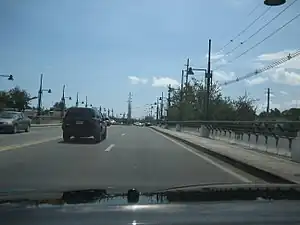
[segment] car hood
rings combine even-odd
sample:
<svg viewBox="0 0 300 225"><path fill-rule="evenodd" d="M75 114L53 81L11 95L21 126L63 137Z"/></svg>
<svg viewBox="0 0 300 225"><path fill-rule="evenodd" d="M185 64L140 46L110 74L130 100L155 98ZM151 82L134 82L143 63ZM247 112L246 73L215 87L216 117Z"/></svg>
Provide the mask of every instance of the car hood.
<svg viewBox="0 0 300 225"><path fill-rule="evenodd" d="M15 120L14 119L2 118L1 119L0 117L0 122L4 123L3 122L7 123L11 123Z"/></svg>
<svg viewBox="0 0 300 225"><path fill-rule="evenodd" d="M139 204L139 205L152 204L161 204L189 202L225 201L248 200L266 199L283 200L289 199L296 200L300 200L300 184L219 184L209 185L205 184L203 185L193 185L178 187L172 187L168 189L142 193L135 189L129 189L127 192L111 193L104 189L89 189L60 191L50 190L46 191L36 190L22 190L0 191L0 204L10 203L35 204L33 205L48 204L58 205L67 204L83 204L90 203L116 205Z"/></svg>

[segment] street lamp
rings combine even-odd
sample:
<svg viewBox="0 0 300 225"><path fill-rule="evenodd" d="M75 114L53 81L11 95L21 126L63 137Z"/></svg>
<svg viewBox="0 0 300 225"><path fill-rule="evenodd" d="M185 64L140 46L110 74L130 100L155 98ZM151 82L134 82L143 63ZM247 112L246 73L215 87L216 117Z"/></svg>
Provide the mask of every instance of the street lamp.
<svg viewBox="0 0 300 225"><path fill-rule="evenodd" d="M264 4L268 6L278 6L286 3L286 0L264 0Z"/></svg>
<svg viewBox="0 0 300 225"><path fill-rule="evenodd" d="M40 79L40 85L38 93L38 99L37 116L40 116L41 114L41 110L42 98L42 94L43 92L52 93L51 89L43 89L43 74L41 74Z"/></svg>
<svg viewBox="0 0 300 225"><path fill-rule="evenodd" d="M13 81L14 80L13 75L9 74L11 75L0 75L0 77L7 77L9 79L7 80Z"/></svg>

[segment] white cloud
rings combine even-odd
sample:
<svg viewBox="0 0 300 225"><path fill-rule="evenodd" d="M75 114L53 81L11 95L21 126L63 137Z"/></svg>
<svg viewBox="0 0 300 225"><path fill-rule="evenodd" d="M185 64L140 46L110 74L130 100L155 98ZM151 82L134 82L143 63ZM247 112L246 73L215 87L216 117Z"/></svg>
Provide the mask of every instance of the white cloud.
<svg viewBox="0 0 300 225"><path fill-rule="evenodd" d="M140 78L135 76L128 76L128 78L131 82L131 84L145 84L149 81L148 80L144 78Z"/></svg>
<svg viewBox="0 0 300 225"><path fill-rule="evenodd" d="M155 87L165 87L169 85L171 85L173 87L178 86L180 85L178 81L174 79L167 77L153 77L153 81L152 86Z"/></svg>
<svg viewBox="0 0 300 225"><path fill-rule="evenodd" d="M291 85L293 86L300 85L300 74L295 72L290 72L288 71L284 68L278 68L274 70L274 72L271 71L269 74L271 75L269 75L273 82L283 84Z"/></svg>
<svg viewBox="0 0 300 225"><path fill-rule="evenodd" d="M255 78L254 78L250 80L245 80L247 84L251 86L254 85L261 84L267 81L268 81L268 77L257 77Z"/></svg>
<svg viewBox="0 0 300 225"><path fill-rule="evenodd" d="M288 56L291 53L295 52L297 50L285 50L277 52L273 53L270 53L259 55L257 58L258 61L262 63L270 63L271 61L275 61L283 58ZM296 70L300 69L300 58L298 57L296 57L278 66L278 68L292 69L296 69ZM264 66L268 64L263 64Z"/></svg>
<svg viewBox="0 0 300 225"><path fill-rule="evenodd" d="M218 81L226 81L231 80L236 78L235 74L234 72L230 72L228 73L224 71L218 70L217 71L213 71L213 79L216 79Z"/></svg>
<svg viewBox="0 0 300 225"><path fill-rule="evenodd" d="M211 56L211 60L214 66L215 65L219 65L217 66L227 64L227 60L225 60L225 56L224 54L216 53L212 53ZM206 58L208 58L208 54L206 54Z"/></svg>
<svg viewBox="0 0 300 225"><path fill-rule="evenodd" d="M297 107L295 108L299 107L300 103L300 100L292 100L288 102L286 102L283 104L287 107L284 108L293 108Z"/></svg>
<svg viewBox="0 0 300 225"><path fill-rule="evenodd" d="M288 95L288 93L284 91L280 91L280 94L284 95Z"/></svg>
<svg viewBox="0 0 300 225"><path fill-rule="evenodd" d="M269 77L270 80L276 83L296 86L294 85L300 85L300 73L297 71L300 70L300 58L294 58L286 62L267 72L266 72ZM271 64L273 62L288 56L289 53L292 53L296 51L294 50L284 50L279 52L269 53L263 54L258 56L256 61L255 64L259 65L259 68L261 68Z"/></svg>
<svg viewBox="0 0 300 225"><path fill-rule="evenodd" d="M273 53L268 53L260 55L257 58L257 60L262 61L271 61L280 59L285 57L290 53L296 51L294 50L285 50L281 51Z"/></svg>

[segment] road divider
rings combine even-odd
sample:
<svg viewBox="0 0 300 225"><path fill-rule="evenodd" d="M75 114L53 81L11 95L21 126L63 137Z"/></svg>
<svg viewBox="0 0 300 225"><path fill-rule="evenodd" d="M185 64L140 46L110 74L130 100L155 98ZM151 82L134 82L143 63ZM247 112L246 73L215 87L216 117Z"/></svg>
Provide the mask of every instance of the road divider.
<svg viewBox="0 0 300 225"><path fill-rule="evenodd" d="M267 182L274 183L296 183L300 184L300 164L284 158L278 157L273 156L250 150L243 149L238 146L233 146L223 142L214 140L208 138L204 138L189 134L180 132L172 131L158 127L153 126L152 129L165 135L181 142L200 151L212 156L229 164L237 168L263 180Z"/></svg>
<svg viewBox="0 0 300 225"><path fill-rule="evenodd" d="M59 123L57 124L31 124L31 127L57 127L62 125Z"/></svg>
<svg viewBox="0 0 300 225"><path fill-rule="evenodd" d="M2 146L0 148L0 152L5 151L19 149L26 147L35 145L44 143L56 140L61 139L61 136L57 136L55 137L49 138L36 141L34 141L26 143L14 145Z"/></svg>

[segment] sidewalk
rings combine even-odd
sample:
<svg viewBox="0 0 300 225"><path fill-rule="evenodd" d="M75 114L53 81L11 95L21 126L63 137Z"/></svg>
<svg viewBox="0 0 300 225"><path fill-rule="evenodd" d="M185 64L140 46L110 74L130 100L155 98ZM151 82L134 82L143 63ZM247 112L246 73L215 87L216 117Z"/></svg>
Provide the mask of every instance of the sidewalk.
<svg viewBox="0 0 300 225"><path fill-rule="evenodd" d="M232 145L221 141L205 138L200 137L187 133L174 131L158 127L152 127L152 129L170 136L180 140L196 148L203 150L203 151L213 155L214 154L229 159L234 162L243 164L262 172L265 172L274 176L287 180L291 182L300 184L300 164L287 159L266 154L250 150L245 149L241 147Z"/></svg>

